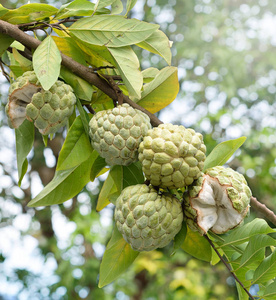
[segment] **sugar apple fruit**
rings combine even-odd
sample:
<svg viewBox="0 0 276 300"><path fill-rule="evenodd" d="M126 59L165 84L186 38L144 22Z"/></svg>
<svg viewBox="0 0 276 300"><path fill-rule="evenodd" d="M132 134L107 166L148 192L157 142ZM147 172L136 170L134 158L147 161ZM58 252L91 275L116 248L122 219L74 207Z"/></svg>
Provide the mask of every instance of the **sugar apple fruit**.
<svg viewBox="0 0 276 300"><path fill-rule="evenodd" d="M189 185L200 176L204 165L206 148L203 142L203 138L201 134L196 132L192 129L188 129L183 126L168 124L162 124L150 130L144 138L139 147L139 159L142 164L143 172L152 185L171 189L184 187Z"/></svg>
<svg viewBox="0 0 276 300"><path fill-rule="evenodd" d="M11 85L9 91L9 100L6 106L6 114L7 112L10 127L17 128L21 125L26 118L30 121L33 121L35 126L37 127L41 134L46 135L55 133L60 128L66 125L68 119L74 110L74 106L76 102L76 98L71 87L63 82L58 80L54 84L49 90L45 91L40 84L34 71L28 71L16 79Z"/></svg>
<svg viewBox="0 0 276 300"><path fill-rule="evenodd" d="M139 185L130 186L124 189L121 194L117 199L115 213L115 221L118 229L125 239L131 246L133 250L142 251L150 251L159 248L165 247L181 229L183 218L183 213L180 201L170 194L159 194L152 186L148 186L144 184L137 184Z"/></svg>
<svg viewBox="0 0 276 300"><path fill-rule="evenodd" d="M126 166L138 160L138 147L143 138L151 127L149 116L138 110L133 108L128 104L125 103L112 109L97 112L90 121L89 126L89 135L90 133L92 147L105 159L107 164L111 166L116 165L122 165Z"/></svg>
<svg viewBox="0 0 276 300"><path fill-rule="evenodd" d="M189 187L187 193L184 193L184 216L190 228L204 234L209 230L213 231L215 233L220 234L224 233L240 224L249 211L249 203L252 194L243 175L242 175L230 168L225 168L221 166L217 166L206 170L206 174L202 174L202 176Z"/></svg>

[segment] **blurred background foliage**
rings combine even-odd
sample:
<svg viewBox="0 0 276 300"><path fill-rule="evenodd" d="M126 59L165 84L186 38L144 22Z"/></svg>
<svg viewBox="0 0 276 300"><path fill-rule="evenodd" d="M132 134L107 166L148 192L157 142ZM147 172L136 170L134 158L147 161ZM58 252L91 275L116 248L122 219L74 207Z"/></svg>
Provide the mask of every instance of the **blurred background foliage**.
<svg viewBox="0 0 276 300"><path fill-rule="evenodd" d="M14 132L7 127L3 109L1 113L0 145L0 299L113 299L124 300L133 299L162 300L193 299L203 300L222 299L232 300L237 299L234 281L221 263L212 266L208 263L194 259L180 249L172 257L170 247L140 255L133 266L122 276L112 284L102 289L97 288L99 265L107 242L111 235L113 223L113 205L109 206L99 213L95 211L97 198L104 176L91 183L76 197L59 206L35 209L26 206L30 200L53 176L58 154L64 139L62 131L45 149L41 137L37 136L34 149L29 156L29 169L20 189L17 185L17 176ZM180 91L176 100L158 115L163 122L172 122L193 128L202 133L209 153L218 142L246 135L247 141L229 162L230 166L246 176L254 196L276 212L275 180L276 176L276 117L276 65L275 52L276 0L165 0L138 0L130 16L150 22L158 23L173 43L173 65L179 68ZM143 50L139 54L142 68L167 66L162 59ZM1 74L0 96L2 109L6 103L8 84ZM1 4L8 8L16 8L28 1L2 0ZM68 1L34 1L48 3L58 7ZM252 210L250 219L263 216Z"/></svg>

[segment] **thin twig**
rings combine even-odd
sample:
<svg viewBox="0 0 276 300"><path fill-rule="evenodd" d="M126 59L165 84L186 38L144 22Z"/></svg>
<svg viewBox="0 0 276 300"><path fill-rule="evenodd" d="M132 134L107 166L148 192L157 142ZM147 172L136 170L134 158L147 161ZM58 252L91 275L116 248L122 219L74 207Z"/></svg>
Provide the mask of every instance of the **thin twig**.
<svg viewBox="0 0 276 300"><path fill-rule="evenodd" d="M276 216L273 211L268 208L267 207L266 205L259 202L255 197L251 197L250 202L251 207L253 207L256 211L261 213L262 214L272 223L276 226Z"/></svg>
<svg viewBox="0 0 276 300"><path fill-rule="evenodd" d="M83 105L87 108L90 113L95 114L96 113L92 107L88 104Z"/></svg>
<svg viewBox="0 0 276 300"><path fill-rule="evenodd" d="M10 83L10 78L8 74L6 72L3 65L5 65L5 64L0 57L0 66L2 73L5 77L8 82Z"/></svg>
<svg viewBox="0 0 276 300"><path fill-rule="evenodd" d="M229 264L228 263L222 256L219 252L214 244L210 238L205 234L204 237L209 243L216 253L222 262L226 267L234 278L240 285L248 295L250 299L254 300L255 299L245 287L241 281L240 281L236 275L232 270Z"/></svg>

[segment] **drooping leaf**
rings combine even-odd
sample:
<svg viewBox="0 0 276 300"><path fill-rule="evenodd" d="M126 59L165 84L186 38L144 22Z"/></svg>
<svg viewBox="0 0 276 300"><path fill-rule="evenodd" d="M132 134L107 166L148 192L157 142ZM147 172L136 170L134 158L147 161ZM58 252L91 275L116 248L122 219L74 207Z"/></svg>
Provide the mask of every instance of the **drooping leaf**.
<svg viewBox="0 0 276 300"><path fill-rule="evenodd" d="M187 233L184 242L181 247L183 250L192 256L198 259L205 261L210 262L212 258L212 252L211 247L207 240L197 232L192 231L188 226L187 228Z"/></svg>
<svg viewBox="0 0 276 300"><path fill-rule="evenodd" d="M93 149L91 145L88 137L86 133L80 116L75 119L73 124L70 128L68 132L64 143L60 152L57 164L57 170L65 170L73 168L81 163L85 161L92 155Z"/></svg>
<svg viewBox="0 0 276 300"><path fill-rule="evenodd" d="M140 66L139 61L135 53L130 46L125 47L117 48L108 48L116 64L116 66L128 90L130 95L139 99L141 96L141 91L143 83L143 77L141 72L139 69Z"/></svg>
<svg viewBox="0 0 276 300"><path fill-rule="evenodd" d="M151 67L149 68L148 68L142 71L143 78L143 82L146 83L150 82L151 81L156 77L159 72L160 71L156 68Z"/></svg>
<svg viewBox="0 0 276 300"><path fill-rule="evenodd" d="M152 81L144 85L144 89L141 94L141 99L135 99L135 102L148 110L152 113L156 113L171 103L176 97L178 93L179 89L179 83L177 73L177 67L165 67L160 71Z"/></svg>
<svg viewBox="0 0 276 300"><path fill-rule="evenodd" d="M267 282L272 279L275 279L276 273L276 251L274 251L274 252L264 259L262 262L255 271L254 274L252 282L252 284L262 283L263 284Z"/></svg>
<svg viewBox="0 0 276 300"><path fill-rule="evenodd" d="M112 166L110 170L110 175L113 179L115 185L119 193L122 191L123 187L123 166L119 165L114 165L116 166Z"/></svg>
<svg viewBox="0 0 276 300"><path fill-rule="evenodd" d="M143 42L137 44L137 46L138 46L153 53L157 54L164 58L168 65L170 66L171 64L172 52L171 54L170 42L166 34L159 30L157 30Z"/></svg>
<svg viewBox="0 0 276 300"><path fill-rule="evenodd" d="M44 90L50 89L52 85L56 82L60 73L61 57L60 53L52 37L48 36L49 37L45 38L35 51L33 55L33 67L36 74Z"/></svg>
<svg viewBox="0 0 276 300"><path fill-rule="evenodd" d="M134 261L140 252L132 250L131 246L125 241L115 225L112 236L108 244L103 257L100 267L99 288L103 287L115 280L120 275L125 272L128 268Z"/></svg>
<svg viewBox="0 0 276 300"><path fill-rule="evenodd" d="M96 209L98 211L100 211L109 204L111 203L110 198L110 196L117 192L119 193L116 185L111 174L109 173L107 178L104 183L99 194Z"/></svg>
<svg viewBox="0 0 276 300"><path fill-rule="evenodd" d="M229 234L224 238L224 242L221 245L222 249L223 248L229 245L238 245L243 243L249 240L249 238L253 237L254 235L271 233L276 231L276 230L271 228L266 222L266 221L262 219L257 218L253 220L253 221L235 229Z"/></svg>
<svg viewBox="0 0 276 300"><path fill-rule="evenodd" d="M126 16L127 16L129 12L135 5L137 1L138 0L127 0L126 9L125 17Z"/></svg>
<svg viewBox="0 0 276 300"><path fill-rule="evenodd" d="M68 85L69 84L73 88L74 92L79 99L85 100L90 102L91 101L94 90L92 85L91 85L86 81L73 73L63 66L61 66L61 68L60 77L64 79Z"/></svg>
<svg viewBox="0 0 276 300"><path fill-rule="evenodd" d="M60 51L64 54L70 57L81 64L86 65L87 65L85 60L83 51L82 51L71 37L60 37L55 36L51 37L53 38L59 50Z"/></svg>
<svg viewBox="0 0 276 300"><path fill-rule="evenodd" d="M93 163L91 169L90 176L90 180L93 181L94 181L96 177L108 171L108 168L104 168L106 167L106 164L105 159L98 155L94 162Z"/></svg>
<svg viewBox="0 0 276 300"><path fill-rule="evenodd" d="M31 3L29 4L23 5L16 9L12 10L10 10L1 17L1 19L10 23L13 24L29 23L30 22L42 20L51 16L55 14L58 10L58 9L52 6L47 4L35 3Z"/></svg>
<svg viewBox="0 0 276 300"><path fill-rule="evenodd" d="M14 40L13 38L9 36L2 33L0 33L0 41L1 39L0 48L0 56L2 56L2 55L12 43Z"/></svg>
<svg viewBox="0 0 276 300"><path fill-rule="evenodd" d="M28 165L27 156L31 150L33 146L34 140L34 124L28 120L24 120L24 121L16 130L15 128L16 146L17 163L18 175L19 180L18 182L19 187L23 178L27 170Z"/></svg>
<svg viewBox="0 0 276 300"><path fill-rule="evenodd" d="M265 248L271 246L276 246L276 240L271 237L267 235L262 234L260 235L256 235L252 236L249 240L249 242L241 258L239 268L241 268L252 263L253 260L255 262L261 260L264 258L265 251Z"/></svg>
<svg viewBox="0 0 276 300"><path fill-rule="evenodd" d="M148 23L134 19L126 19L122 16L114 15L96 15L96 16L84 18L81 19L69 27L70 34L74 36L80 40L85 42L89 44L101 46L112 47L121 47L136 44L148 38L153 32L157 30L159 26L154 24Z"/></svg>
<svg viewBox="0 0 276 300"><path fill-rule="evenodd" d="M90 172L91 166L93 162L93 152L90 157L79 165L71 169L58 171L56 172L54 177L50 183L33 199L29 202L28 206L32 207L43 206L58 204L62 203L70 199L78 194L82 189L90 180Z"/></svg>
<svg viewBox="0 0 276 300"><path fill-rule="evenodd" d="M187 232L187 226L185 222L182 223L182 227L181 229L176 235L174 238L173 251L173 253L182 246L186 238Z"/></svg>
<svg viewBox="0 0 276 300"><path fill-rule="evenodd" d="M87 136L88 139L89 136L89 126L90 118L88 114L84 109L81 104L80 100L78 98L77 101L77 107L80 114L80 116L85 132Z"/></svg>
<svg viewBox="0 0 276 300"><path fill-rule="evenodd" d="M205 160L204 169L205 170L212 167L224 165L228 160L234 153L237 149L241 147L241 145L245 142L246 138L247 137L239 137L241 138L226 141L219 144L215 147Z"/></svg>
<svg viewBox="0 0 276 300"><path fill-rule="evenodd" d="M141 184L143 183L145 179L142 171L142 167L140 162L135 162L128 166L123 166L123 188L125 188L128 186L139 184Z"/></svg>
<svg viewBox="0 0 276 300"><path fill-rule="evenodd" d="M116 1L114 0L97 0L95 4L94 12L95 11L96 11L100 9L108 6L114 4L112 3Z"/></svg>

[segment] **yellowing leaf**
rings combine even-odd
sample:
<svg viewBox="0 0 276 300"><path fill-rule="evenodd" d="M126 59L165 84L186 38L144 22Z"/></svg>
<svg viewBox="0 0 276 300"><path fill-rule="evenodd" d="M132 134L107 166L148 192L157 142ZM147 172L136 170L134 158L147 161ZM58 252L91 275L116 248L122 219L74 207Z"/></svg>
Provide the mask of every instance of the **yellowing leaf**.
<svg viewBox="0 0 276 300"><path fill-rule="evenodd" d="M144 89L141 94L141 100L135 99L135 102L148 110L152 113L155 113L159 111L170 104L176 97L178 93L179 89L179 85L177 73L177 67L165 67L160 71L152 81L144 85Z"/></svg>

